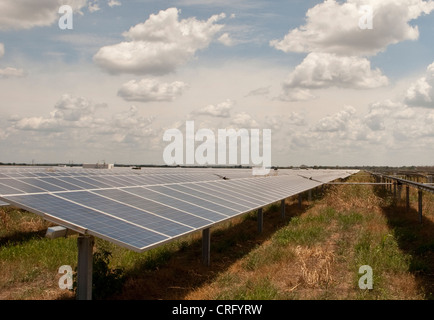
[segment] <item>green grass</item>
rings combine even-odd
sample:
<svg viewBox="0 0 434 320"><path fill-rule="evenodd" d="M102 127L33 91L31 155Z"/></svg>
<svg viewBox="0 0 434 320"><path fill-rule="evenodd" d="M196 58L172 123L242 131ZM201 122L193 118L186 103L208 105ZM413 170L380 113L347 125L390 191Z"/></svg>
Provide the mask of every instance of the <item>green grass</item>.
<svg viewBox="0 0 434 320"><path fill-rule="evenodd" d="M282 250L282 247L272 244L268 246L260 246L255 249L248 254L243 260L242 266L245 270L252 271L273 263L275 263L283 260L288 261L293 261L295 258L295 254L293 250Z"/></svg>
<svg viewBox="0 0 434 320"><path fill-rule="evenodd" d="M240 286L222 293L215 299L219 300L273 300L278 298L279 292L277 288L273 284L268 277L263 277L256 279L250 279L245 283Z"/></svg>
<svg viewBox="0 0 434 320"><path fill-rule="evenodd" d="M252 211L233 221L228 221L212 229L211 258L222 267L218 270L199 267L201 244L200 233L191 235L142 253L133 252L97 238L95 250L105 250L111 253L109 264L110 269L121 268L128 283L145 282L155 277L157 285L170 287L180 278L187 278L180 284L188 289L191 281L202 280L193 285L213 286L213 299L261 300L288 299L419 299L424 296L415 289L408 294L401 293L409 283L418 288L433 271L431 259L434 252L434 238L427 235L431 229L425 230L418 223L408 224L408 215L394 212L399 204L393 202L389 194L382 189L365 186L332 186L323 197L318 197L309 205L291 212L294 216L287 215L285 220L278 220L268 233L260 235L256 233L257 211ZM77 262L77 249L76 236L51 240L43 238L47 224L33 214L8 208L0 210L0 291L11 290L24 285L28 289L14 293L14 299L36 299L44 294L49 287L57 287L58 269L61 265L71 265L74 270ZM321 263L329 253L333 256L327 267L332 276L330 281L320 280L316 286L302 280L301 266L305 268L306 274L313 275L315 271L322 272ZM373 268L374 290L358 289L359 269L364 264ZM163 273L166 278L158 279L158 271L174 267L173 262L183 257L182 262L191 261L191 269L175 269L172 279L169 272ZM268 223L267 218L273 216L280 217L280 201L264 208L264 226ZM428 211L434 202L432 195L426 195L424 205L428 208L426 218L433 220ZM287 204L297 203L298 198L288 200ZM228 262L215 261L217 256ZM408 275L419 277L417 281Z"/></svg>
<svg viewBox="0 0 434 320"><path fill-rule="evenodd" d="M34 238L27 241L17 244L6 245L0 248L0 265L2 272L0 279L0 287L10 285L14 283L22 283L31 282L41 278L47 278L50 273L54 282L59 267L63 265L70 265L74 268L76 266L77 252L77 247L75 239L69 238L64 238L53 240Z"/></svg>
<svg viewBox="0 0 434 320"><path fill-rule="evenodd" d="M326 208L317 215L297 217L292 218L287 226L277 231L274 235L274 240L283 247L289 244L310 245L320 242L327 238L329 233L326 227L330 224L336 215L334 208Z"/></svg>

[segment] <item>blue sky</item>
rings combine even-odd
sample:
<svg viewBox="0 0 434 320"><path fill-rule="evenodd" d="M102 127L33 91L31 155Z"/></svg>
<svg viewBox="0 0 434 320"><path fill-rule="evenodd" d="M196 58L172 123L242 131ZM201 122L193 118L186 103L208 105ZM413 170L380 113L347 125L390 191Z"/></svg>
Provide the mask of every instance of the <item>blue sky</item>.
<svg viewBox="0 0 434 320"><path fill-rule="evenodd" d="M433 165L434 147L434 2L421 0L275 1L252 0L222 1L180 0L176 1L76 0L0 0L0 162L98 162L137 164L164 164L163 152L168 143L163 141L164 130L174 128L183 129L187 120L194 120L196 128L207 128L217 133L217 129L270 129L272 133L272 164L277 165ZM65 4L74 8L72 30L61 30L58 25L60 6ZM362 6L371 6L373 14L373 29L362 29L357 25L363 14Z"/></svg>

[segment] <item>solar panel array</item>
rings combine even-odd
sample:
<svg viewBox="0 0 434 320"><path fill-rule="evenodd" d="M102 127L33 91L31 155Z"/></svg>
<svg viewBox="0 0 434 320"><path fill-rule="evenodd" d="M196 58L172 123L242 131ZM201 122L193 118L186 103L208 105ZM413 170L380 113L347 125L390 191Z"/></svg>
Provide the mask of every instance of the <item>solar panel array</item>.
<svg viewBox="0 0 434 320"><path fill-rule="evenodd" d="M356 172L347 170L272 170L268 176L252 176L251 169L173 168L150 168L139 170L133 170L126 168L116 168L111 170L52 167L48 168L28 167L16 168L0 167L0 199L13 205L41 215L47 220L64 226L75 231L105 239L135 251L141 252L176 238L211 226L239 215L259 208L334 180L347 177Z"/></svg>

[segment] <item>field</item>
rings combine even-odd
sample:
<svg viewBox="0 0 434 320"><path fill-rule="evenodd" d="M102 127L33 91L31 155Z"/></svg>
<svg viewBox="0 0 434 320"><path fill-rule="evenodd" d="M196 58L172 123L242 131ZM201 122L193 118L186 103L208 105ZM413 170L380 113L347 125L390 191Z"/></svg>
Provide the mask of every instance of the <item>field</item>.
<svg viewBox="0 0 434 320"><path fill-rule="evenodd" d="M364 185L332 185L323 190L317 189L309 203L305 194L300 208L297 197L286 198L286 215L284 220L280 215L280 202L265 208L263 233L257 233L256 213L252 212L211 229L211 267L203 266L201 262L201 233L195 234L141 254L126 250L97 238L95 248L94 299L228 299L303 300L350 299L389 300L394 299L421 300L434 298L434 194L424 193L423 220L420 224L417 209L417 190L410 189L411 210L407 212L404 199L396 201L382 186ZM49 224L33 214L12 208L0 208L0 300L75 299L74 290L61 290L58 283L61 276L58 272L60 266L69 265L74 269L77 264L76 234L50 241L43 236ZM373 290L359 288L359 267L369 265L373 271ZM360 172L347 181L375 181L364 172Z"/></svg>

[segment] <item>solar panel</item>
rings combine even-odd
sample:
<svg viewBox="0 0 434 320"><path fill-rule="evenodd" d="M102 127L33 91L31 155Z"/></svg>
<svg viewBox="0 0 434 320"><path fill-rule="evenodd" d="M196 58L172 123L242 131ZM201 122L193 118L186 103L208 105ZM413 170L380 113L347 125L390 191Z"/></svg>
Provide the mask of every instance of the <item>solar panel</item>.
<svg viewBox="0 0 434 320"><path fill-rule="evenodd" d="M0 168L0 198L7 202L40 215L47 220L57 223L80 233L93 235L113 242L133 250L140 252L182 236L211 226L215 224L340 178L344 178L356 172L344 170L286 170L272 171L269 176L252 176L251 169L195 168L147 168L133 172L126 168L107 170L72 168Z"/></svg>

